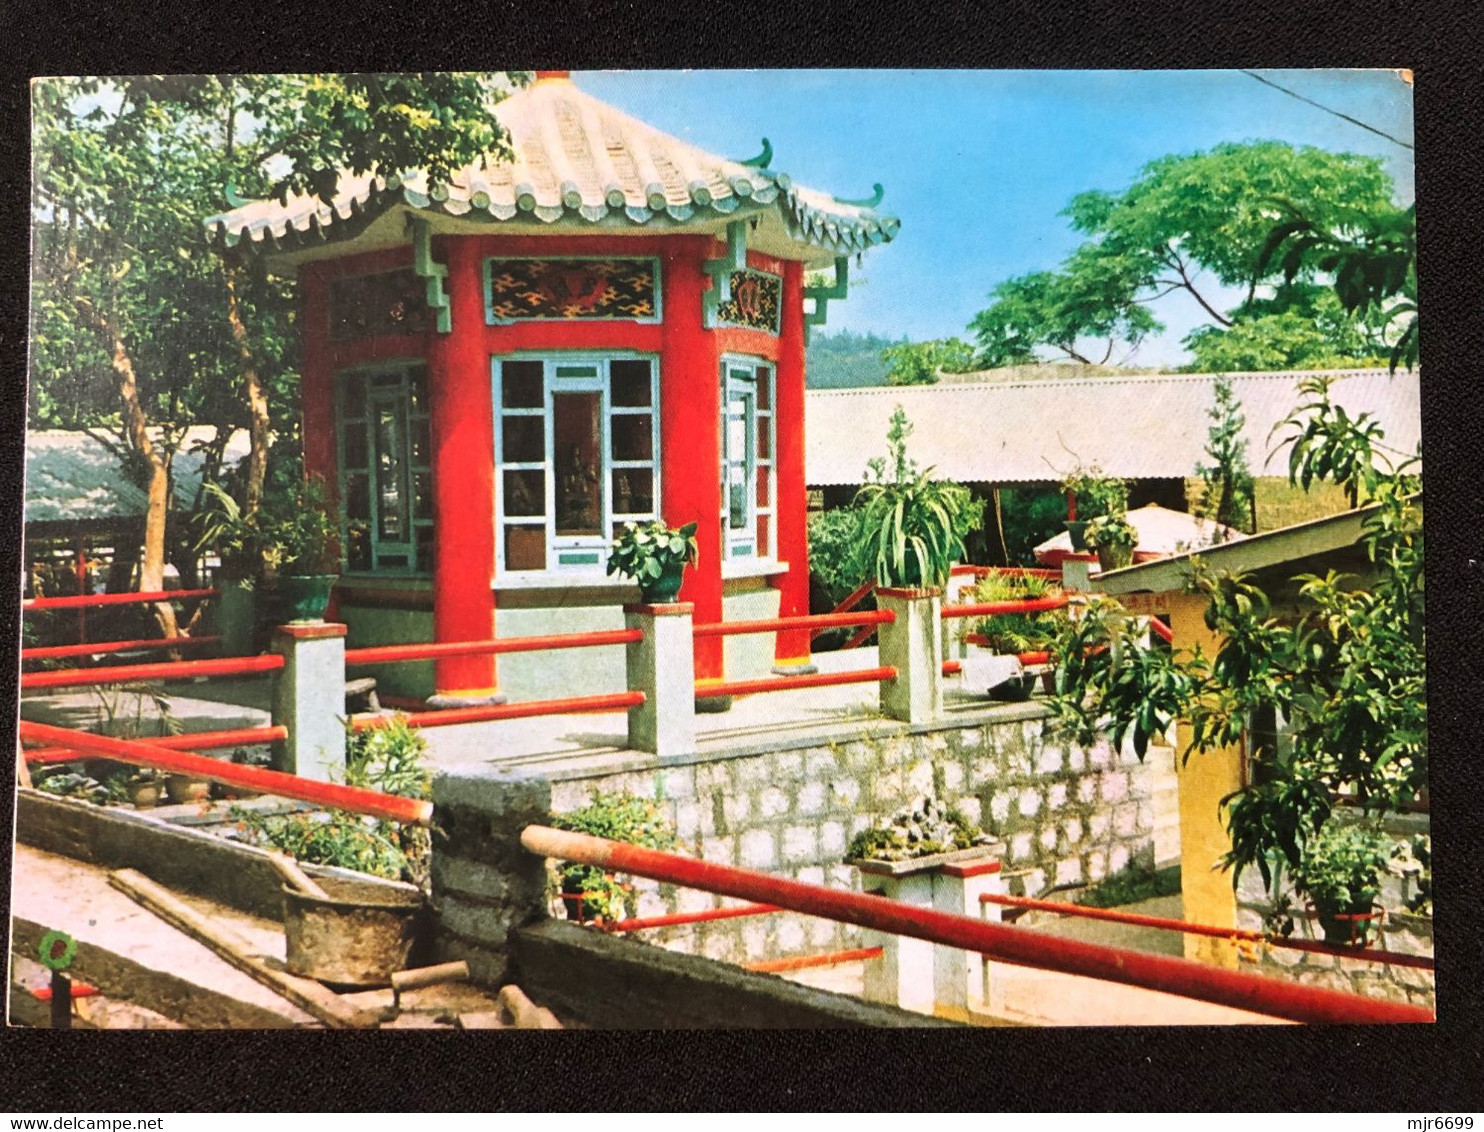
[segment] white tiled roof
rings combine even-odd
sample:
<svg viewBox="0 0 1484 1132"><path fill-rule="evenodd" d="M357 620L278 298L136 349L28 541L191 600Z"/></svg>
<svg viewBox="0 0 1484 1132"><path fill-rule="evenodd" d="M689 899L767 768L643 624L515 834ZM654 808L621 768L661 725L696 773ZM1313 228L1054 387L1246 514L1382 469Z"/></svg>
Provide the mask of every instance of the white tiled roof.
<svg viewBox="0 0 1484 1132"><path fill-rule="evenodd" d="M887 434L894 407L902 405L913 427L907 453L922 466L935 466L937 476L965 482L1007 483L1057 480L1077 464L1099 464L1106 474L1129 478L1174 478L1194 475L1196 465L1204 461L1217 374L1158 374L994 382L958 382L921 386L809 391L806 406L806 480L812 486L860 484L868 458L887 455ZM1353 414L1373 413L1385 431L1386 456L1395 459L1416 452L1421 432L1418 372L1375 370L1336 371L1331 400ZM1286 476L1288 448L1280 442L1289 429L1271 430L1296 409L1303 372L1226 374L1246 416L1249 465L1255 475Z"/></svg>

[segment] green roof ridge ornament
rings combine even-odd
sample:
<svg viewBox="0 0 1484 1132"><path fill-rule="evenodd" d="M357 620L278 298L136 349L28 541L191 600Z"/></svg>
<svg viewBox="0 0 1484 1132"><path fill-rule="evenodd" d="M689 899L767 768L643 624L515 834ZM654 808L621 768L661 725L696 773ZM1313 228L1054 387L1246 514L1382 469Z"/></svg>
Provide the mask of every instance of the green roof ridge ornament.
<svg viewBox="0 0 1484 1132"><path fill-rule="evenodd" d="M240 196L236 191L234 183L229 181L224 186L224 196L228 207L233 209L241 207L253 202Z"/></svg>
<svg viewBox="0 0 1484 1132"><path fill-rule="evenodd" d="M835 258L835 279L833 284L820 286L805 286L802 297L814 300L814 309L804 314L804 331L806 344L808 343L812 326L824 326L827 316L827 308L829 300L843 300L848 296L849 274L849 256Z"/></svg>
<svg viewBox="0 0 1484 1132"><path fill-rule="evenodd" d="M449 333L451 329L450 301L443 285L448 272L448 266L433 261L431 249L431 225L426 218L408 216L408 223L413 239L414 273L425 280L426 305L436 314L436 326L439 333Z"/></svg>
<svg viewBox="0 0 1484 1132"><path fill-rule="evenodd" d="M875 209L881 204L884 197L884 189L882 183L873 183L873 193L869 198L851 199L835 197L837 201L842 204L870 209Z"/></svg>
<svg viewBox="0 0 1484 1132"><path fill-rule="evenodd" d="M767 169L773 156L773 149L769 139L765 137L761 138L762 152L753 158L739 161L738 164L761 169Z"/></svg>
<svg viewBox="0 0 1484 1132"><path fill-rule="evenodd" d="M731 300L731 278L734 273L746 270L746 242L747 220L729 221L726 227L727 253L720 257L704 261L703 268L713 280L713 286L703 293L703 313L707 324L713 323L717 316L720 305Z"/></svg>

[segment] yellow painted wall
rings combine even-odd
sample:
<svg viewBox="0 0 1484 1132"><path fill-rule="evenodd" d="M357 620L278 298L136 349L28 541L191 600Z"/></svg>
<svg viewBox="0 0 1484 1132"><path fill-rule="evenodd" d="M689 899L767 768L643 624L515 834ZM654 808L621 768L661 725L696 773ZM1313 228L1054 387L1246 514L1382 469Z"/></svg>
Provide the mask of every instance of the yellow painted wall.
<svg viewBox="0 0 1484 1132"><path fill-rule="evenodd" d="M1184 764L1177 755L1182 890L1184 917L1188 922L1236 927L1236 904L1230 873L1212 867L1231 845L1219 809L1220 800L1241 786L1242 754L1240 746L1193 753ZM1177 651L1200 647L1210 656L1218 646L1220 638L1206 627L1203 618L1206 601L1200 595L1170 594L1166 601ZM1186 958L1234 969L1239 961L1235 947L1227 940L1188 935L1184 942ZM1192 738L1190 726L1182 720L1178 726L1178 751L1185 752Z"/></svg>
<svg viewBox="0 0 1484 1132"><path fill-rule="evenodd" d="M1328 482L1315 484L1308 490L1291 485L1284 476L1261 476L1256 479L1256 508L1259 533L1337 514L1350 509L1344 490ZM1187 478L1185 482L1187 508L1194 514L1201 502L1204 485L1200 478Z"/></svg>

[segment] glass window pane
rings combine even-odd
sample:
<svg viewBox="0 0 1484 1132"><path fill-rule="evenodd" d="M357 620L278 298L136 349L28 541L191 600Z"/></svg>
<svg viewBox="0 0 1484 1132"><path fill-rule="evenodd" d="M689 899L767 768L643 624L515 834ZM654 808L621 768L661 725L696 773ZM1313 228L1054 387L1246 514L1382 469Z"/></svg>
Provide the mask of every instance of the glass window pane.
<svg viewBox="0 0 1484 1132"><path fill-rule="evenodd" d="M365 425L358 421L347 426L343 433L343 445L344 463L347 468L365 468L368 464L368 449Z"/></svg>
<svg viewBox="0 0 1484 1132"><path fill-rule="evenodd" d="M615 406L630 407L649 407L652 402L652 373L651 362L644 360L618 360L611 363L612 402Z"/></svg>
<svg viewBox="0 0 1484 1132"><path fill-rule="evenodd" d="M771 469L766 467L758 467L755 472L756 484L756 501L758 507L766 508L771 506L770 490L771 482Z"/></svg>
<svg viewBox="0 0 1484 1132"><path fill-rule="evenodd" d="M347 519L366 521L371 518L369 478L365 472L350 472L345 475L344 486L344 502Z"/></svg>
<svg viewBox="0 0 1484 1132"><path fill-rule="evenodd" d="M756 454L759 460L770 460L772 456L772 439L771 418L759 418L757 422L756 437Z"/></svg>
<svg viewBox="0 0 1484 1132"><path fill-rule="evenodd" d="M365 414L365 383L363 375L351 375L344 380L342 399L342 408L346 418L363 418Z"/></svg>
<svg viewBox="0 0 1484 1132"><path fill-rule="evenodd" d="M418 570L422 572L431 572L434 568L434 557L436 552L435 529L430 525L420 525L415 528L416 561Z"/></svg>
<svg viewBox="0 0 1484 1132"><path fill-rule="evenodd" d="M431 472L415 472L413 478L413 514L415 519L432 519L434 502L432 493Z"/></svg>
<svg viewBox="0 0 1484 1132"><path fill-rule="evenodd" d="M516 526L507 526L505 530L505 565L507 570L517 571L528 570L544 570L546 566L546 533L544 527Z"/></svg>
<svg viewBox="0 0 1484 1132"><path fill-rule="evenodd" d="M758 407L765 410L771 408L771 371L769 367L759 366L756 370L756 383Z"/></svg>
<svg viewBox="0 0 1484 1132"><path fill-rule="evenodd" d="M400 424L395 405L383 402L373 406L376 453L378 536L383 541L403 541L407 536Z"/></svg>
<svg viewBox="0 0 1484 1132"><path fill-rule="evenodd" d="M419 365L408 368L408 386L410 411L414 414L426 414L430 411L428 400L426 367Z"/></svg>
<svg viewBox="0 0 1484 1132"><path fill-rule="evenodd" d="M538 361L505 361L501 366L502 405L507 408L540 408L544 406L543 385L543 364Z"/></svg>
<svg viewBox="0 0 1484 1132"><path fill-rule="evenodd" d="M757 523L757 554L764 557L769 556L771 551L771 544L770 537L772 516L758 516Z"/></svg>
<svg viewBox="0 0 1484 1132"><path fill-rule="evenodd" d="M556 534L565 536L602 535L602 486L600 480L602 461L601 423L601 395L595 392L557 394L553 399L554 466L556 495Z"/></svg>
<svg viewBox="0 0 1484 1132"><path fill-rule="evenodd" d="M429 465L431 457L431 450L429 424L427 418L413 420L409 422L409 429L411 441L411 464L416 465Z"/></svg>
<svg viewBox="0 0 1484 1132"><path fill-rule="evenodd" d="M539 463L545 460L545 418L530 416L509 416L502 421L503 460L508 463Z"/></svg>
<svg viewBox="0 0 1484 1132"><path fill-rule="evenodd" d="M745 417L742 413L743 403L739 401L733 401L728 421L727 438L727 455L730 460L738 461L745 459L747 448L746 442L747 424Z"/></svg>
<svg viewBox="0 0 1484 1132"><path fill-rule="evenodd" d="M742 480L741 469L733 465L731 479L728 486L729 514L729 525L734 530L746 529L747 523L746 487Z"/></svg>
<svg viewBox="0 0 1484 1132"><path fill-rule="evenodd" d="M617 415L612 418L613 438L613 459L618 460L653 460L652 418L649 414Z"/></svg>
<svg viewBox="0 0 1484 1132"><path fill-rule="evenodd" d="M615 514L652 514L654 510L653 485L653 473L651 469L641 468L614 469L613 476L613 510Z"/></svg>
<svg viewBox="0 0 1484 1132"><path fill-rule="evenodd" d="M545 514L545 472L541 470L506 470L503 476L503 498L504 512L506 516L539 517Z"/></svg>
<svg viewBox="0 0 1484 1132"><path fill-rule="evenodd" d="M369 524L363 521L349 523L347 529L347 544L346 549L347 567L351 570L368 570L372 568L371 540Z"/></svg>

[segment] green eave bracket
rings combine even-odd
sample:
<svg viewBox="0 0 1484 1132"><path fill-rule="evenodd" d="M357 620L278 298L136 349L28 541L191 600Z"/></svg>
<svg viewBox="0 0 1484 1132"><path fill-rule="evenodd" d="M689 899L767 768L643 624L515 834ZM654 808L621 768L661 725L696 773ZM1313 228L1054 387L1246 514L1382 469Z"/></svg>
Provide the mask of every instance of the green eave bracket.
<svg viewBox="0 0 1484 1132"><path fill-rule="evenodd" d="M746 269L746 237L747 223L744 219L729 222L726 229L727 253L720 258L708 260L703 263L704 272L712 278L712 287L703 293L703 315L707 325L714 324L720 305L731 299L730 287L732 274Z"/></svg>
<svg viewBox="0 0 1484 1132"><path fill-rule="evenodd" d="M413 237L414 273L424 279L427 306L435 313L437 332L445 334L451 332L451 313L449 297L443 285L448 273L447 266L433 261L431 246L431 227L428 220L416 217L409 217L408 222Z"/></svg>
<svg viewBox="0 0 1484 1132"><path fill-rule="evenodd" d="M830 286L805 286L804 291L804 298L814 300L813 310L805 312L804 319L805 343L809 341L810 331L813 326L822 326L826 323L828 301L833 300L842 300L847 297L849 284L848 257L836 257L835 262L835 282Z"/></svg>

